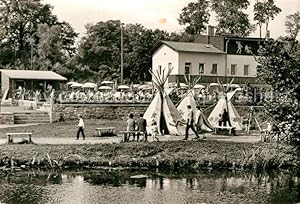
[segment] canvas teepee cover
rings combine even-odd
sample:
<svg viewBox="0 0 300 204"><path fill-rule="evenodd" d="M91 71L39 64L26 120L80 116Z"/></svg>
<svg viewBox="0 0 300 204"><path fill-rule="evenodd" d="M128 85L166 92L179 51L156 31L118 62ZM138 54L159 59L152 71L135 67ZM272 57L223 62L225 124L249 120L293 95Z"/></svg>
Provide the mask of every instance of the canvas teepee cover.
<svg viewBox="0 0 300 204"><path fill-rule="evenodd" d="M177 109L182 116L184 117L187 113L188 112L187 105L191 105L192 110L194 114L194 121L197 121L197 113L196 115L197 111L198 113L197 104L192 93L190 92L189 92L180 103L177 108ZM212 131L213 128L212 127L208 121L207 119L201 111L201 113L199 117L199 121L198 125L200 126L202 130L207 131Z"/></svg>
<svg viewBox="0 0 300 204"><path fill-rule="evenodd" d="M209 116L208 119L210 123L213 127L219 126L219 115L223 113L224 109L225 109L228 111L229 115L229 119L232 127L235 127L236 130L242 130L242 121L240 116L235 108L231 102L231 98L232 98L236 91L232 91L232 92L227 93L227 101L224 94L223 96L222 96L213 110Z"/></svg>
<svg viewBox="0 0 300 204"><path fill-rule="evenodd" d="M163 72L162 74L161 71L158 73L151 73L154 77L153 82L158 90L158 91L149 106L144 115L144 119L146 119L147 125L147 132L151 132L151 126L153 119L156 122L158 129L159 134L163 134L162 133L161 125L165 125L168 133L172 135L183 135L185 130L184 126L182 124L176 125L178 121L184 121L181 115L178 111L175 106L172 102L165 90L164 85L167 80L167 78L171 72L169 69L167 73ZM165 124L160 124L163 122Z"/></svg>

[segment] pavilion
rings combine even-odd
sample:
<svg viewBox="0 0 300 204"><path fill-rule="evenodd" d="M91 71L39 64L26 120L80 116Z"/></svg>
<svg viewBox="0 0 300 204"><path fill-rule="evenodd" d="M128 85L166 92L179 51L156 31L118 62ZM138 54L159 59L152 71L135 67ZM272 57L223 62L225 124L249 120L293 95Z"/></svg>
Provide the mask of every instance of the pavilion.
<svg viewBox="0 0 300 204"><path fill-rule="evenodd" d="M0 69L1 75L1 82L0 80L1 88L1 92L3 93L7 92L9 97L10 95L11 97L12 92L20 87L25 89L28 90L41 90L42 92L46 90L49 85L54 88L58 90L60 82L68 80L66 78L52 71L29 70L16 70Z"/></svg>

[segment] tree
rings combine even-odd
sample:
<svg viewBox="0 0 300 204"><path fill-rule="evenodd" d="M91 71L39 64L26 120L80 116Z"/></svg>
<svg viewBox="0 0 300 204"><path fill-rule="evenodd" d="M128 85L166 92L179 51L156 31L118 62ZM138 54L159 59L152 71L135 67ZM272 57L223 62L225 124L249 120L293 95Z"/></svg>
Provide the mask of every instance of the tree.
<svg viewBox="0 0 300 204"><path fill-rule="evenodd" d="M260 39L262 36L262 27L265 22L266 22L265 9L265 3L260 1L257 1L254 5L254 21L257 21L257 25L259 26Z"/></svg>
<svg viewBox="0 0 300 204"><path fill-rule="evenodd" d="M247 9L250 4L248 0L211 0L211 6L212 10L216 12L216 16L218 23L218 24L216 28L216 32L219 34L228 34L235 35L241 37L245 37L249 35L253 30L254 26L250 23L248 15L243 12L243 10Z"/></svg>
<svg viewBox="0 0 300 204"><path fill-rule="evenodd" d="M84 36L80 42L77 61L79 65L91 70L91 76L85 75L85 77L94 77L94 79L100 81L105 79L112 80L116 80L120 78L120 56L121 52L120 48L121 26L121 21L111 21L99 22L96 25L87 25L87 36ZM150 80L150 75L148 71L152 63L152 51L154 48L160 41L169 39L169 35L166 31L146 29L141 24L129 24L124 26L123 31L124 41L123 39L124 55L124 81L137 82L146 80Z"/></svg>
<svg viewBox="0 0 300 204"><path fill-rule="evenodd" d="M196 2L191 2L185 7L182 10L178 20L180 25L186 25L185 29L186 33L194 35L197 34L201 34L206 28L207 23L208 25L210 15L208 10L209 6L209 2L206 0L199 0Z"/></svg>
<svg viewBox="0 0 300 204"><path fill-rule="evenodd" d="M125 28L125 32L128 37L128 43L127 47L129 48L125 56L126 65L124 69L125 71L125 75L128 80L136 82L150 80L151 76L149 72L149 68L151 68L152 64L152 52L155 47L163 40L169 40L169 33L157 29L155 30L147 29L137 24L135 25L127 25Z"/></svg>
<svg viewBox="0 0 300 204"><path fill-rule="evenodd" d="M300 137L300 107L299 103L300 97L300 87L299 83L300 79L300 45L295 39L287 38L282 38L278 40L269 39L260 51L261 56L257 59L261 66L258 70L258 76L273 88L273 99L265 103L267 114L274 121L273 129L273 134L292 141L292 142L299 141Z"/></svg>
<svg viewBox="0 0 300 204"><path fill-rule="evenodd" d="M275 5L274 0L267 0L265 4L266 6L265 10L266 20L265 22L266 26L266 35L268 31L268 28L270 20L274 20L275 16L279 14L281 11L281 9Z"/></svg>
<svg viewBox="0 0 300 204"><path fill-rule="evenodd" d="M281 11L281 9L276 6L273 0L263 0L261 1L257 0L257 1L254 6L254 20L257 21L258 26L259 24L260 34L260 39L262 35L261 33L263 24L267 25L266 26L265 31L266 29L266 35L267 33L270 20L274 20L275 16L279 14Z"/></svg>
<svg viewBox="0 0 300 204"><path fill-rule="evenodd" d="M296 39L299 33L300 29L300 13L299 11L295 13L287 16L286 19L285 23L286 29L286 31L291 38Z"/></svg>
<svg viewBox="0 0 300 204"><path fill-rule="evenodd" d="M87 29L86 34L81 40L79 44L78 53L78 62L81 66L86 67L91 70L96 80L109 79L109 80L118 79L120 76L120 49L121 27L121 22L118 20L110 20L105 22L99 22L94 25L87 25L86 28Z"/></svg>
<svg viewBox="0 0 300 204"><path fill-rule="evenodd" d="M69 24L65 22L59 22L56 16L52 14L52 7L48 4L42 4L40 0L0 0L0 41L1 39L0 54L4 50L14 54L5 57L9 58L1 60L2 66L7 66L15 68L18 67L22 69L29 69L31 66L31 52L33 52L35 58L39 58L37 51L37 47L40 39L37 33L38 30L41 25L53 26L57 26L61 27L59 40L62 40L62 50L70 56L75 53L75 49L74 45L77 34Z"/></svg>

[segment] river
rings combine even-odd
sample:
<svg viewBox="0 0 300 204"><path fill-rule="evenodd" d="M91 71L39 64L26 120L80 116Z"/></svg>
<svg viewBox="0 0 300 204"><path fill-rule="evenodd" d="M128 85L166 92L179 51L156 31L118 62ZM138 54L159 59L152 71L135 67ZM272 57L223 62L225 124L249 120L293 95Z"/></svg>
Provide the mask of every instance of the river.
<svg viewBox="0 0 300 204"><path fill-rule="evenodd" d="M300 188L299 175L288 173L268 173L254 174L242 172L209 172L209 171L193 173L163 172L143 170L123 169L97 169L99 170L47 171L36 170L0 173L0 203L20 203L24 204L28 203L33 204L39 203L68 204L88 204L103 203L126 204L130 203L137 204L164 204L221 203L300 203L300 198L299 194Z"/></svg>

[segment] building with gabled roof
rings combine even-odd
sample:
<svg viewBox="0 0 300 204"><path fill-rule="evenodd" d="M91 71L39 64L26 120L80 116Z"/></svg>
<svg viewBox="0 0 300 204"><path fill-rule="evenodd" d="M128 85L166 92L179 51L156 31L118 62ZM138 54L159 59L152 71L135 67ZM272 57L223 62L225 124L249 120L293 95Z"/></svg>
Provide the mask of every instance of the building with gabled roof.
<svg viewBox="0 0 300 204"><path fill-rule="evenodd" d="M230 38L219 36L203 36L203 37L194 38L196 42L185 42L163 41L155 49L152 56L152 68L154 71L166 68L173 68L172 72L169 78L168 82L185 82L185 78L184 75L191 75L192 78L201 76L201 83L211 83L215 82L219 79L225 83L232 78L235 78L234 83L243 84L249 83L251 84L255 83L257 74L257 67L258 63L256 62L254 57L257 53L258 47L262 39L234 38Z"/></svg>
<svg viewBox="0 0 300 204"><path fill-rule="evenodd" d="M12 93L15 90L20 87L24 88L27 90L38 90L45 91L50 84L53 87L58 87L59 82L65 81L68 80L64 77L52 71L29 70L16 70L0 69L1 75L1 92L4 93L6 89L7 90L10 97Z"/></svg>

